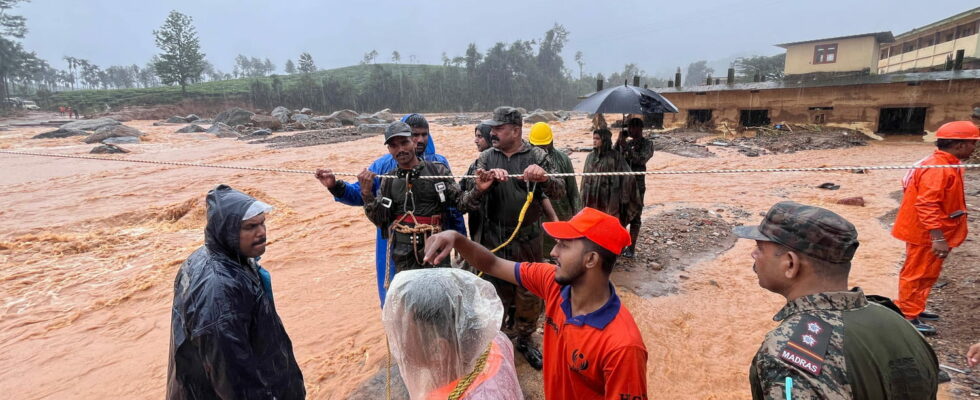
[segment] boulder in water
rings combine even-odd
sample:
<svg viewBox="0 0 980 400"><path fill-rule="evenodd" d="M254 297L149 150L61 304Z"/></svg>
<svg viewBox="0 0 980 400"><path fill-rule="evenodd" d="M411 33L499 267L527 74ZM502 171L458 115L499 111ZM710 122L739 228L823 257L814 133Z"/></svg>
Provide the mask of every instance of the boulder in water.
<svg viewBox="0 0 980 400"><path fill-rule="evenodd" d="M94 148L89 152L92 154L112 154L129 153L129 151L113 144L104 144Z"/></svg>
<svg viewBox="0 0 980 400"><path fill-rule="evenodd" d="M215 123L222 123L230 126L243 125L249 122L254 113L237 107L234 107L218 114L214 119Z"/></svg>
<svg viewBox="0 0 980 400"><path fill-rule="evenodd" d="M204 132L207 130L206 129L199 125L195 124L190 124L176 131L176 133L187 133Z"/></svg>
<svg viewBox="0 0 980 400"><path fill-rule="evenodd" d="M142 132L134 128L124 125L109 125L97 129L94 133L82 140L86 143L95 143L102 142L108 138L121 137L138 137L143 135Z"/></svg>

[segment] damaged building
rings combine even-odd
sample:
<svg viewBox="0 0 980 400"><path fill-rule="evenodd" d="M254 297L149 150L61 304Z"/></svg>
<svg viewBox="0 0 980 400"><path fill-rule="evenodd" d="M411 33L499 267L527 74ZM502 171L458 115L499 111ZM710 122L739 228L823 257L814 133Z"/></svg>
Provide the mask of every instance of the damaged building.
<svg viewBox="0 0 980 400"><path fill-rule="evenodd" d="M901 73L851 76L815 81L792 82L780 81L709 85L657 89L660 93L674 104L681 112L653 116L664 128L701 127L723 131L758 126L784 123L841 126L882 134L921 134L927 131L933 131L946 122L969 118L974 107L980 107L980 70L965 70L916 73Z"/></svg>
<svg viewBox="0 0 980 400"><path fill-rule="evenodd" d="M894 36L888 31L778 44L786 50L783 80L728 84L708 80L705 85L661 88L656 90L678 107L680 113L649 115L647 119L652 126L667 128L706 128L726 132L759 126L781 124L811 124L846 127L877 134L921 134L934 131L945 122L970 118L974 107L980 107L980 73L978 59L980 51L980 7ZM729 80L733 80L735 70L728 70Z"/></svg>

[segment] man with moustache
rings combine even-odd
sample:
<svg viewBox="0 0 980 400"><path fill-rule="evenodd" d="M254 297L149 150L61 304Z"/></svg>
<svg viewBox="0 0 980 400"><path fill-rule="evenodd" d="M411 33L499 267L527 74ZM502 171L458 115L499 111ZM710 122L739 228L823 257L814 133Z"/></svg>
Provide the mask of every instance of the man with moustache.
<svg viewBox="0 0 980 400"><path fill-rule="evenodd" d="M219 185L207 194L207 222L204 245L196 250L181 266L175 279L167 386L167 400L212 399L303 399L305 395L303 377L293 354L291 342L277 313L273 299L270 274L257 263L266 248L265 218L272 207L226 185Z"/></svg>
<svg viewBox="0 0 980 400"><path fill-rule="evenodd" d="M449 218L450 208L455 206L461 192L458 184L453 178L420 179L419 176L446 176L451 174L447 166L440 163L422 160L416 155L411 126L403 122L395 122L387 126L384 136L387 149L397 163L396 167L384 172L384 175L394 175L398 178L382 178L376 196L374 188L375 174L369 172L358 177L366 215L382 232L389 245L388 252L395 267L395 273L407 270L423 268L424 242L429 235L440 232L443 219ZM393 277L385 276L386 288ZM447 259L443 264L434 266L449 267Z"/></svg>
<svg viewBox="0 0 980 400"><path fill-rule="evenodd" d="M492 119L483 122L491 127L492 147L482 152L476 161L476 175L492 175L492 180L486 188L481 188L480 179L476 179L477 185L464 193L460 201L460 210L467 212L478 211L484 216L477 234L482 245L492 249L505 244L497 253L501 257L529 262L540 262L544 260L541 224L543 197L562 198L564 194L564 180L545 175L558 172L549 161L544 150L533 146L522 138L523 117L518 109L504 106L495 108ZM490 277L504 305L505 317L503 331L514 340L516 350L525 356L532 368L540 369L542 365L541 354L531 337L537 326L543 307L541 300L524 289L504 280ZM519 221L521 211L527 201L529 192L534 193L523 220Z"/></svg>
<svg viewBox="0 0 980 400"><path fill-rule="evenodd" d="M445 157L436 153L435 145L431 135L428 122L422 114L412 113L404 116L401 120L410 126L412 130L412 139L415 143L416 154L424 160L442 163L448 168L449 164ZM363 206L364 202L361 196L360 181L350 183L336 179L331 170L326 168L316 170L316 177L330 192L334 196L334 200L345 205L356 206ZM385 298L385 278L393 275L394 271L385 267L391 267L390 259L387 254L388 243L384 238L380 228L376 234L375 261L378 292L382 306ZM359 175L380 174L395 167L397 163L390 154L385 154L376 160ZM443 220L443 229L453 229L465 234L466 230L461 213L457 209L452 209L449 218ZM379 188L379 180L374 180L374 187Z"/></svg>
<svg viewBox="0 0 980 400"><path fill-rule="evenodd" d="M490 148L492 143L491 134L492 127L482 123L476 126L474 130L474 143L478 152L481 153ZM479 241L478 236L480 223L483 217L478 210L468 211L468 229L471 239ZM466 178L460 181L460 186L463 192L465 192L473 188L475 184L475 179L471 178ZM478 163L474 161L467 170L466 175L475 175Z"/></svg>

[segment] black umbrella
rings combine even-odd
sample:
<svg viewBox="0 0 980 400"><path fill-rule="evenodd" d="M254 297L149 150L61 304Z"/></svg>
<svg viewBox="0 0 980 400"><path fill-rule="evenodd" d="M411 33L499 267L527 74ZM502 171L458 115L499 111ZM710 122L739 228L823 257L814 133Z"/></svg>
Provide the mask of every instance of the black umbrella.
<svg viewBox="0 0 980 400"><path fill-rule="evenodd" d="M662 113L677 113L678 109L671 102L654 91L644 88L624 84L624 85L610 88L594 93L586 98L574 107L572 111L581 111L595 114L610 113L633 114Z"/></svg>

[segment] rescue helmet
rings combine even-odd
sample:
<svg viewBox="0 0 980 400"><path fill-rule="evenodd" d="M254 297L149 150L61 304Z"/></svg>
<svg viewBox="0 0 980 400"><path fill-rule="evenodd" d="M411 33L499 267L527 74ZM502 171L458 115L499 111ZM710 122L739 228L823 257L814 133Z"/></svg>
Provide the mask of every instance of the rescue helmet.
<svg viewBox="0 0 980 400"><path fill-rule="evenodd" d="M942 139L971 140L980 140L980 130L972 121L954 121L942 125L936 132L936 139Z"/></svg>
<svg viewBox="0 0 980 400"><path fill-rule="evenodd" d="M545 122L537 122L532 126L528 141L533 145L539 146L551 144L553 140L552 128Z"/></svg>

